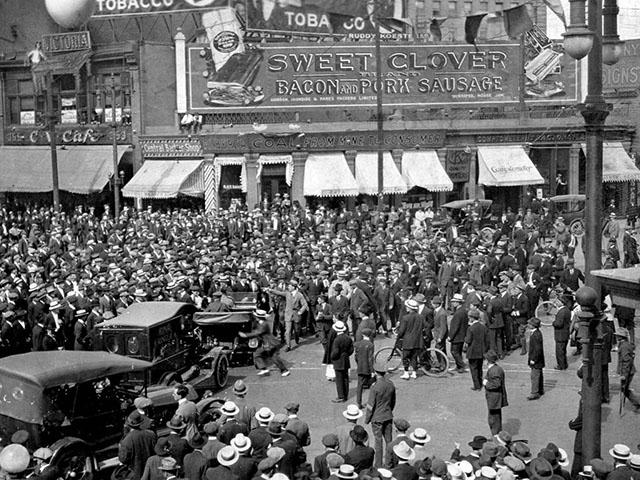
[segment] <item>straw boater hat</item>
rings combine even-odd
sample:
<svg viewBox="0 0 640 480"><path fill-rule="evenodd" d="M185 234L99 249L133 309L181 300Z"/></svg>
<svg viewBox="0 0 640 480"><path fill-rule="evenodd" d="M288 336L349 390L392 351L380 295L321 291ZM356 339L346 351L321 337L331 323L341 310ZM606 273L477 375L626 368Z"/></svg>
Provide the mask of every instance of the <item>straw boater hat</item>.
<svg viewBox="0 0 640 480"><path fill-rule="evenodd" d="M630 448L623 444L617 444L609 450L609 454L615 459L618 460L626 461L630 458L631 454Z"/></svg>
<svg viewBox="0 0 640 480"><path fill-rule="evenodd" d="M358 406L354 404L350 404L350 406L349 404L344 412L343 410L343 416L348 419L351 420L355 420L360 418L364 415L363 414L362 410L358 408Z"/></svg>
<svg viewBox="0 0 640 480"><path fill-rule="evenodd" d="M260 424L262 424L266 426L274 417L274 413L267 407L261 407L254 415Z"/></svg>
<svg viewBox="0 0 640 480"><path fill-rule="evenodd" d="M226 401L221 408L220 411L222 414L229 417L237 415L240 411L238 407L234 402L230 401Z"/></svg>
<svg viewBox="0 0 640 480"><path fill-rule="evenodd" d="M412 441L417 444L423 445L430 442L431 438L428 434L426 430L422 428L417 428L408 436Z"/></svg>
<svg viewBox="0 0 640 480"><path fill-rule="evenodd" d="M408 299L410 300L406 300L404 303L407 308L411 310L417 310L419 307L419 303L412 299Z"/></svg>
<svg viewBox="0 0 640 480"><path fill-rule="evenodd" d="M235 464L239 458L239 454L237 450L232 446L228 445L219 450L217 454L217 459L219 464L225 466L230 466Z"/></svg>
<svg viewBox="0 0 640 480"><path fill-rule="evenodd" d="M339 333L344 332L345 332L347 328L344 322L339 320L333 324L332 329Z"/></svg>
<svg viewBox="0 0 640 480"><path fill-rule="evenodd" d="M401 442L397 444L393 447L393 451L396 456L401 460L412 461L415 457L415 452L405 441L401 441Z"/></svg>
<svg viewBox="0 0 640 480"><path fill-rule="evenodd" d="M231 441L231 445L240 453L246 452L250 450L252 445L250 438L239 432Z"/></svg>

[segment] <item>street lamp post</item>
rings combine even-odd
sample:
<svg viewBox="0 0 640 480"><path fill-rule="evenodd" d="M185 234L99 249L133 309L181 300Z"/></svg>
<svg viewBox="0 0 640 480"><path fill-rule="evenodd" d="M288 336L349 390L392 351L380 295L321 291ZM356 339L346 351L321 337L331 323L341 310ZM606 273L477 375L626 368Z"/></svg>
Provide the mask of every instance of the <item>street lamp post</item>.
<svg viewBox="0 0 640 480"><path fill-rule="evenodd" d="M589 463L591 459L600 457L601 445L601 387L602 377L601 364L602 342L601 315L598 309L600 298L600 288L598 280L590 272L600 269L602 264L601 216L602 212L603 148L604 124L612 106L604 101L602 90L602 62L611 65L618 61L622 52L622 43L618 37L616 24L618 11L617 0L604 0L604 8L601 0L588 0L588 25L585 24L585 0L570 0L570 24L564 36L565 52L575 59L580 59L588 55L588 72L587 95L583 104L578 107L585 120L586 140L586 168L585 241L585 269L587 286L578 290L576 297L583 311L580 321L579 334L583 349L583 362L582 397L582 416L583 420L582 437L583 463Z"/></svg>
<svg viewBox="0 0 640 480"><path fill-rule="evenodd" d="M117 134L116 107L116 92L115 77L112 72L110 79L111 106L112 110L112 120L111 118L112 136L113 162L113 181L114 203L114 215L116 223L119 221L120 213L120 178L118 168L118 157Z"/></svg>

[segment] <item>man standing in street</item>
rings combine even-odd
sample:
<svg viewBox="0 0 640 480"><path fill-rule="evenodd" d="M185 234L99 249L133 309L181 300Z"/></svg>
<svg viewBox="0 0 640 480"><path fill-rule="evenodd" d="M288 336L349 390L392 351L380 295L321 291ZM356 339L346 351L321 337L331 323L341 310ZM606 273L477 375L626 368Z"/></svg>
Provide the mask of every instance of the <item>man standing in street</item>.
<svg viewBox="0 0 640 480"><path fill-rule="evenodd" d="M629 332L625 329L620 327L616 329L615 333L618 343L618 353L619 359L618 363L621 380L621 393L632 403L636 410L640 410L640 403L638 400L630 390L630 385L636 371L634 363L635 355L634 347L629 341Z"/></svg>
<svg viewBox="0 0 640 480"><path fill-rule="evenodd" d="M505 383L505 373L502 367L497 364L498 356L495 351L490 350L485 354L488 364L488 368L483 382L488 410L488 421L490 429L493 435L497 435L502 429L502 409L508 405L507 393Z"/></svg>
<svg viewBox="0 0 640 480"><path fill-rule="evenodd" d="M556 360L557 363L555 367L556 370L565 370L568 368L567 355L567 347L569 339L571 320L571 311L573 300L570 295L562 295L561 300L563 305L556 314L556 318L553 322Z"/></svg>
<svg viewBox="0 0 640 480"><path fill-rule="evenodd" d="M270 288L265 291L285 298L285 305L284 312L286 352L292 349L291 337L293 333L296 346L299 342L300 332L300 324L302 316L308 309L308 303L302 294L299 290L299 285L297 280L290 280L287 292Z"/></svg>
<svg viewBox="0 0 640 480"><path fill-rule="evenodd" d="M449 371L457 370L459 374L466 372L464 361L462 356L462 352L468 324L468 317L467 312L463 305L464 300L461 294L455 293L451 299L452 306L455 310L449 328L449 339L451 346L451 353L455 361L455 366L451 367Z"/></svg>
<svg viewBox="0 0 640 480"><path fill-rule="evenodd" d="M489 342L488 331L487 327L479 321L479 311L475 309L469 312L469 317L470 323L466 333L464 344L469 365L473 385L472 390L476 391L482 389L482 366L485 353L488 349Z"/></svg>
<svg viewBox="0 0 640 480"><path fill-rule="evenodd" d="M144 417L135 409L128 417L125 424L131 429L122 441L119 446L118 458L122 464L128 466L131 470L131 480L139 480L142 476L147 459L154 454L154 448L156 441L156 434L149 430L144 430L140 428L144 421Z"/></svg>
<svg viewBox="0 0 640 480"><path fill-rule="evenodd" d="M346 333L347 329L346 324L342 321L336 321L333 326L336 333L336 337L333 341L330 357L335 371L335 379L337 394L337 398L331 401L335 403L343 403L347 401L349 390L349 371L350 365L349 356L353 354L354 348L352 339Z"/></svg>
<svg viewBox="0 0 640 480"><path fill-rule="evenodd" d="M375 466L380 468L383 464L383 454L384 450L383 441L385 446L391 441L392 437L393 409L394 411L396 400L396 392L394 384L386 377L386 369L383 364L377 363L373 365L377 378L369 393L365 417L365 424L371 423L375 442Z"/></svg>
<svg viewBox="0 0 640 480"><path fill-rule="evenodd" d="M402 359L404 372L400 378L408 380L410 378L417 378L418 355L424 346L423 333L423 319L417 312L419 305L415 300L411 299L405 302L408 313L403 316L400 325L397 336L397 342L402 341Z"/></svg>
<svg viewBox="0 0 640 480"><path fill-rule="evenodd" d="M446 345L446 340L448 333L447 311L443 306L443 301L441 296L437 295L430 301L434 310L433 317L434 315L433 336L435 343L435 348L439 349L447 356ZM446 366L437 364L433 367L438 370L443 370Z"/></svg>
<svg viewBox="0 0 640 480"><path fill-rule="evenodd" d="M529 400L535 400L540 398L544 393L544 388L543 369L545 365L543 343L543 337L539 328L541 324L541 320L535 317L529 320L529 325L533 330L531 334L529 342L528 363L531 370L531 394L526 398Z"/></svg>

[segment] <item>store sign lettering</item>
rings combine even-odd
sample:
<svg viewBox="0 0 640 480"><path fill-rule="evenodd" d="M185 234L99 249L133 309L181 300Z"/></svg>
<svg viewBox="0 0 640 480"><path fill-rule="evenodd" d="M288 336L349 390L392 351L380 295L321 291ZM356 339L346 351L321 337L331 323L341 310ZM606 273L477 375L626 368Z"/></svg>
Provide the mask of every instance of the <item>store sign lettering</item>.
<svg viewBox="0 0 640 480"><path fill-rule="evenodd" d="M469 181L470 171L470 167L473 157L471 152L468 153L463 150L456 150L450 149L447 151L446 162L446 172L453 183L464 183Z"/></svg>
<svg viewBox="0 0 640 480"><path fill-rule="evenodd" d="M140 139L140 145L144 158L185 158L202 157L203 153L202 145L197 139L187 138L169 138L165 139Z"/></svg>
<svg viewBox="0 0 640 480"><path fill-rule="evenodd" d="M621 91L636 90L640 88L640 40L628 40L624 42L623 54L619 61L614 65L603 65L603 89L605 92L612 91Z"/></svg>
<svg viewBox="0 0 640 480"><path fill-rule="evenodd" d="M88 128L56 128L56 143L60 145L81 145L104 144L112 144L113 135L113 130L109 127L104 127L96 126ZM51 138L49 130L42 128L32 129L34 128L12 127L5 130L5 143L9 145L45 145L50 144ZM116 141L119 143L131 143L131 130L126 128L122 127L116 130Z"/></svg>
<svg viewBox="0 0 640 480"><path fill-rule="evenodd" d="M42 40L42 46L45 52L50 53L58 53L89 49L91 48L90 32L86 31L81 31L79 32L73 32L58 34L51 34L43 35Z"/></svg>
<svg viewBox="0 0 640 480"><path fill-rule="evenodd" d="M92 17L134 16L164 13L170 13L182 11L190 11L208 9L227 5L227 0L96 0L96 8Z"/></svg>
<svg viewBox="0 0 640 480"><path fill-rule="evenodd" d="M382 91L384 104L391 107L411 107L444 106L452 103L491 104L518 101L518 67L520 60L520 45L504 44L482 45L459 45L441 46L391 43L382 47L382 82L376 81L376 64L374 47L366 44L340 45L328 49L325 45L280 45L270 44L254 47L220 65L210 65L207 45L189 48L190 108L197 111L254 111L264 109L351 109L355 107L371 108L375 106L378 89Z"/></svg>

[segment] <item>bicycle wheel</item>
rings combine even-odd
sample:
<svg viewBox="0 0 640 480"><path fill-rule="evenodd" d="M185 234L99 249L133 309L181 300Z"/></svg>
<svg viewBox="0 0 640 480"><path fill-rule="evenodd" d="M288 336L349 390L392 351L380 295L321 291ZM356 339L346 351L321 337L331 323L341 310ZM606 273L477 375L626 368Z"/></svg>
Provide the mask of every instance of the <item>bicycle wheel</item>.
<svg viewBox="0 0 640 480"><path fill-rule="evenodd" d="M402 356L401 351L392 347L385 347L377 351L375 355L374 362L377 364L381 364L386 366L386 370L390 372L397 370L401 366L402 362Z"/></svg>
<svg viewBox="0 0 640 480"><path fill-rule="evenodd" d="M434 347L426 349L424 355L428 355L432 367L431 370L422 370L427 376L432 377L445 377L449 375L448 371L449 367L449 360L447 356L443 351Z"/></svg>
<svg viewBox="0 0 640 480"><path fill-rule="evenodd" d="M559 309L558 305L553 301L542 301L538 306L535 311L535 316L540 319L542 325L551 326L554 320Z"/></svg>

